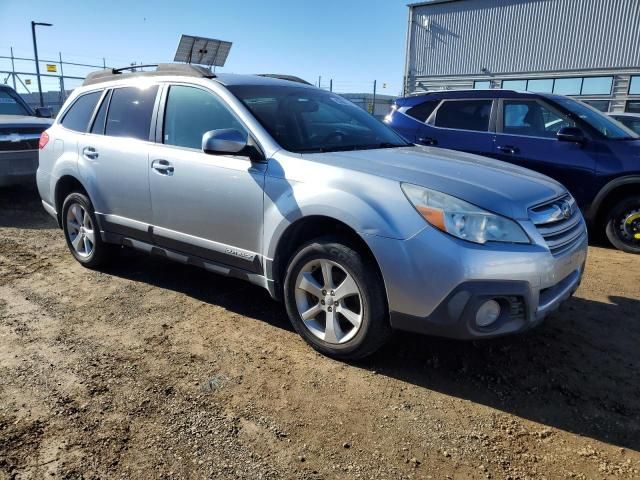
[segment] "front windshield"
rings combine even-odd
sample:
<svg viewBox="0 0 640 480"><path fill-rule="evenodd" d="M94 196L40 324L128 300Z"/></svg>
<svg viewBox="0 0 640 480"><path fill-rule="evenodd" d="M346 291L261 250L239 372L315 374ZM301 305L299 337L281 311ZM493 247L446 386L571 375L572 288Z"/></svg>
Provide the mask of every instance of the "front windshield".
<svg viewBox="0 0 640 480"><path fill-rule="evenodd" d="M10 92L4 89L0 89L0 115L31 115L18 100L11 95Z"/></svg>
<svg viewBox="0 0 640 480"><path fill-rule="evenodd" d="M339 151L397 147L410 145L391 129L357 106L340 96L317 89L293 86L237 85L228 87L231 92L238 97L262 125L284 149L297 153Z"/></svg>
<svg viewBox="0 0 640 480"><path fill-rule="evenodd" d="M555 97L555 101L568 110L589 124L607 138L612 139L635 139L640 138L637 134L623 125L613 120L609 117L596 109L584 103L565 97Z"/></svg>

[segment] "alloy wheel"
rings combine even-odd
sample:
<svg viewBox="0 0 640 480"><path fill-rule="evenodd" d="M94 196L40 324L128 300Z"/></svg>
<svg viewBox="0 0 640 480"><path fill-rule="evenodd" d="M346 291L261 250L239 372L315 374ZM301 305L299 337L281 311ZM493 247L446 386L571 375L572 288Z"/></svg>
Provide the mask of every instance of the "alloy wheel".
<svg viewBox="0 0 640 480"><path fill-rule="evenodd" d="M307 329L315 336L325 342L333 344L343 344L352 339L358 332L362 324L363 314L362 294L353 277L341 266L337 263L326 259L316 259L307 263L298 274L295 284L295 299L298 312Z"/></svg>
<svg viewBox="0 0 640 480"><path fill-rule="evenodd" d="M79 203L74 203L68 208L66 221L67 233L70 243L76 254L81 257L89 257L94 250L95 242L95 233L92 221L90 216L86 209Z"/></svg>

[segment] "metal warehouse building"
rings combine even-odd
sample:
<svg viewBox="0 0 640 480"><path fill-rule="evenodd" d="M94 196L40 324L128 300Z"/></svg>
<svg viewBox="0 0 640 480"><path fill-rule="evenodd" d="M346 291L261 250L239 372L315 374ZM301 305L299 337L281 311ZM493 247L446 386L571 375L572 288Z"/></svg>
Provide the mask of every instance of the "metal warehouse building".
<svg viewBox="0 0 640 480"><path fill-rule="evenodd" d="M503 88L541 92L553 92L576 97L603 111L624 111L640 113L640 0L432 0L409 5L409 18L404 86L405 95L427 90L477 88Z"/></svg>

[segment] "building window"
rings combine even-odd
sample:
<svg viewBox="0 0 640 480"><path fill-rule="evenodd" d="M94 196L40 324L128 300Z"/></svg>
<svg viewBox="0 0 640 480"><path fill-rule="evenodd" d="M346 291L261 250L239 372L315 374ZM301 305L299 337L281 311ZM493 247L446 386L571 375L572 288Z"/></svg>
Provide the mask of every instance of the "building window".
<svg viewBox="0 0 640 480"><path fill-rule="evenodd" d="M640 95L640 76L632 76L631 79L629 91L629 94L634 95Z"/></svg>
<svg viewBox="0 0 640 480"><path fill-rule="evenodd" d="M525 80L503 80L502 83L502 88L505 89L515 90L519 90L523 91L527 89L527 81Z"/></svg>
<svg viewBox="0 0 640 480"><path fill-rule="evenodd" d="M527 90L531 92L540 93L553 93L553 86L554 82L553 79L533 79L528 81L527 86Z"/></svg>
<svg viewBox="0 0 640 480"><path fill-rule="evenodd" d="M581 100L585 103L595 108L600 111L605 113L609 111L610 103L608 100Z"/></svg>
<svg viewBox="0 0 640 480"><path fill-rule="evenodd" d="M585 77L583 81L581 93L583 95L610 95L613 79L614 78L609 76L607 77Z"/></svg>
<svg viewBox="0 0 640 480"><path fill-rule="evenodd" d="M555 79L553 93L564 95L580 95L581 91L582 82L583 78L559 78Z"/></svg>
<svg viewBox="0 0 640 480"><path fill-rule="evenodd" d="M474 89L490 89L491 87L491 82L487 80L488 81L483 81L485 80L481 81L474 81Z"/></svg>
<svg viewBox="0 0 640 480"><path fill-rule="evenodd" d="M626 112L631 113L636 113L640 114L640 101L627 101L625 109Z"/></svg>

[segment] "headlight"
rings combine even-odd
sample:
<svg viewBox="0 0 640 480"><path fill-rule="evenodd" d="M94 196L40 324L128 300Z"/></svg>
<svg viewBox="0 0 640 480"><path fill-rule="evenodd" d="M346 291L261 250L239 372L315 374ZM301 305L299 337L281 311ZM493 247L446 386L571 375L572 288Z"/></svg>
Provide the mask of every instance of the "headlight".
<svg viewBox="0 0 640 480"><path fill-rule="evenodd" d="M529 238L520 226L514 221L487 211L467 202L446 194L411 184L403 183L401 186L406 196L416 209L429 224L458 238L481 244L488 242L531 243Z"/></svg>

